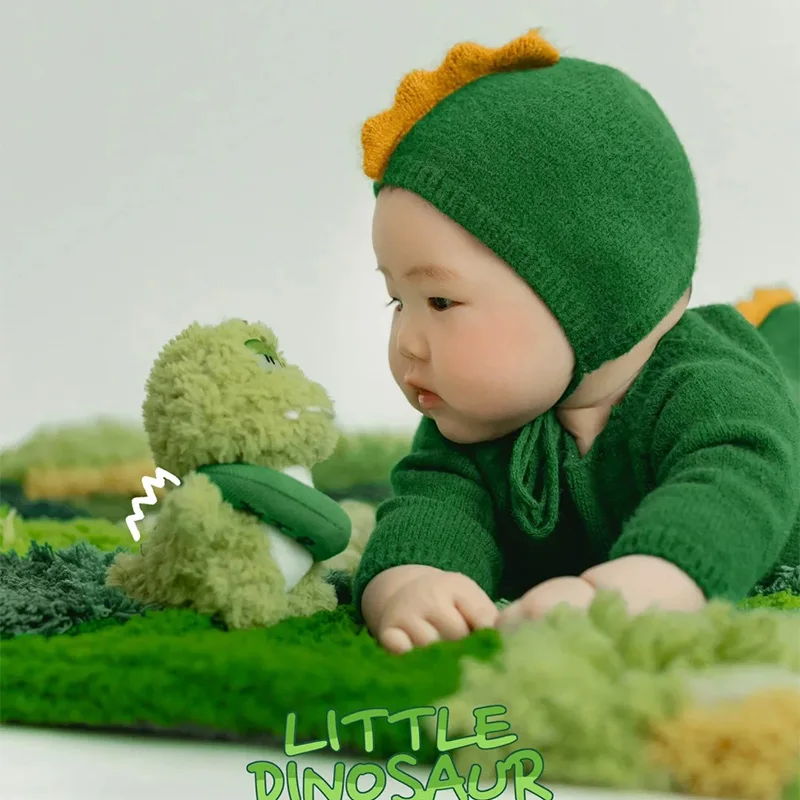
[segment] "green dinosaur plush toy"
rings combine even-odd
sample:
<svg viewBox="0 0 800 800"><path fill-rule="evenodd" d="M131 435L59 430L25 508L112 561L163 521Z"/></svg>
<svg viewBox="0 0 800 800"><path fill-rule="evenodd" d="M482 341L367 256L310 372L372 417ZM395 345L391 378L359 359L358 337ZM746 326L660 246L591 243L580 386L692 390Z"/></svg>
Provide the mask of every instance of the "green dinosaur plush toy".
<svg viewBox="0 0 800 800"><path fill-rule="evenodd" d="M273 624L284 618L333 609L337 603L335 588L327 579L330 563L345 552L351 537L362 541L367 531L353 532L351 520L344 508L314 488L310 468L332 454L339 435L333 420L332 403L325 390L284 359L275 334L266 326L231 319L217 326L191 325L164 347L150 373L143 410L145 427L156 466L180 479L180 486L169 489L143 540L140 553L120 553L108 570L107 585L119 587L134 599L166 606L192 607L203 613L219 614L230 628ZM358 517L361 528L372 523L362 514Z"/></svg>

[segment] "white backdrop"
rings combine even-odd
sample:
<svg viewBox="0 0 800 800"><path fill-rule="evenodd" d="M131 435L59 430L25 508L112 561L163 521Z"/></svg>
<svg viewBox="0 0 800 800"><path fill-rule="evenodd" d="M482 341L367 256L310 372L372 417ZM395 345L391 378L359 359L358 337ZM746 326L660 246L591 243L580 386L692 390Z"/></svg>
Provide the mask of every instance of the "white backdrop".
<svg viewBox="0 0 800 800"><path fill-rule="evenodd" d="M228 315L262 319L276 329L289 356L330 389L343 425L364 428L412 426L417 418L392 383L384 357L389 318L382 281L375 273L370 242L371 186L360 170L359 128L366 117L388 106L401 75L415 67L435 67L453 42L469 39L496 46L538 25L565 54L604 60L626 70L652 90L676 125L695 164L706 219L694 303L736 300L757 283L781 283L799 290L800 113L798 109L800 4L794 0L673 0L668 3L572 0L379 0L116 0L0 0L0 207L0 342L0 446L12 444L41 423L76 421L98 413L137 419L148 369L163 344L192 320L215 323Z"/></svg>

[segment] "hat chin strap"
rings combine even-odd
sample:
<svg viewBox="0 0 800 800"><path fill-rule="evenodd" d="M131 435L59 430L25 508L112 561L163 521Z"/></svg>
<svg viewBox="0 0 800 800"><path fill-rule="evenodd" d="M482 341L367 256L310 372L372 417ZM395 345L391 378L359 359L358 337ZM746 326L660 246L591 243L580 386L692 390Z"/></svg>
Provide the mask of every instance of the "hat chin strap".
<svg viewBox="0 0 800 800"><path fill-rule="evenodd" d="M513 515L520 528L534 538L540 539L549 536L555 529L559 517L561 443L565 433L556 415L555 407L573 394L585 376L583 369L577 364L571 380L561 397L553 407L530 422L521 429L513 446L509 471Z"/></svg>
<svg viewBox="0 0 800 800"><path fill-rule="evenodd" d="M512 507L515 520L521 529L534 538L540 539L549 536L556 527L559 513L560 481L560 452L563 430L555 415L555 411L551 409L524 426L517 437L512 450L509 477L512 499Z"/></svg>

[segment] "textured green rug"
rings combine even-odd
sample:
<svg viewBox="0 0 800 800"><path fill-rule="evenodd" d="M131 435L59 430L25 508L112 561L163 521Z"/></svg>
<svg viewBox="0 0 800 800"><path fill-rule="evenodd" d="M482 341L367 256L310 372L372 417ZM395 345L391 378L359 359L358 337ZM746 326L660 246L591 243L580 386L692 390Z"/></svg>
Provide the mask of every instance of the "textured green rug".
<svg viewBox="0 0 800 800"><path fill-rule="evenodd" d="M15 541L17 548L0 553L0 590L4 598L0 619L2 646L0 721L42 725L64 725L168 731L194 735L252 739L281 744L288 712L303 711L298 723L298 737L317 735L324 728L327 709L336 707L341 715L369 707L386 707L389 700L401 707L424 705L457 689L459 660L465 653L484 658L497 650L499 639L493 632L416 653L401 662L380 649L354 618L350 605L304 619L292 619L271 628L230 632L218 620L186 610L147 609L103 585L105 570L117 551L133 548L127 530L104 519L76 522L24 521L0 510L6 544ZM389 730L381 738L383 748L398 746L402 732ZM342 746L359 751L357 730L342 733ZM424 753L433 753L429 740Z"/></svg>
<svg viewBox="0 0 800 800"><path fill-rule="evenodd" d="M800 676L800 597L798 570L786 568L738 609L716 604L697 615L651 614L630 620L611 595L600 598L588 616L564 610L508 639L488 630L458 642L441 644L399 657L384 653L356 621L349 605L305 619L292 619L270 628L230 632L216 619L186 610L145 609L102 584L105 568L116 551L133 547L126 529L105 519L62 522L22 520L0 511L4 549L0 556L2 661L0 722L14 724L119 729L284 744L289 715L296 714L295 742L326 741L334 713L341 749L354 755L367 753L363 724L341 724L342 719L367 709L385 709L387 714L423 707L450 709L450 737L469 735L475 726L474 708L499 705L522 746L542 752L545 776L553 782L626 788L690 790L725 788L725 774L741 782L743 757L707 766L721 738L743 736L743 753L758 753L752 731L765 743L800 733L800 694L791 679ZM755 680L748 693L776 685L784 727L772 730L762 713L745 709L727 720L713 714L702 723L687 718L709 686L731 684L734 697ZM409 752L409 726L388 721L385 716L375 719L373 759ZM452 768L465 774L474 763L487 770L500 758L513 755L513 748L494 753L471 746L452 753ZM785 759L766 764L750 793L729 795L758 798L758 785L790 783ZM424 764L443 758L434 728L426 725L414 758ZM691 741L693 751L708 750L702 782L686 765L698 761L675 741ZM756 694L760 709L770 710L770 696Z"/></svg>
<svg viewBox="0 0 800 800"><path fill-rule="evenodd" d="M290 619L270 628L230 631L217 619L185 610L146 608L104 585L104 573L116 552L136 547L120 517L129 511L129 497L82 498L95 519L35 519L0 505L0 723L76 727L252 741L284 747L290 718L296 725L291 741L330 754L332 733L342 751L381 760L403 752L422 764L436 763L446 785L464 791L458 777L476 766L487 771L526 748L544 761L542 781L624 789L647 789L756 800L800 799L800 609L800 566L785 566L738 607L715 603L693 616L653 612L630 619L614 595L601 595L587 614L563 609L508 636L490 630L399 656L384 653L353 617L346 580L335 574L341 606L306 619ZM28 469L100 466L143 455L141 435L134 429L104 425L39 432L18 448L0 454L1 477L23 485ZM333 458L316 469L316 485L337 499L348 497L377 502L387 495L388 470L407 443L402 436L344 436ZM517 739L502 747L452 746L451 739L475 734L476 719L488 711L506 719ZM418 748L412 747L408 717L439 708L440 731L424 713ZM366 746L364 712L373 717L372 747Z"/></svg>

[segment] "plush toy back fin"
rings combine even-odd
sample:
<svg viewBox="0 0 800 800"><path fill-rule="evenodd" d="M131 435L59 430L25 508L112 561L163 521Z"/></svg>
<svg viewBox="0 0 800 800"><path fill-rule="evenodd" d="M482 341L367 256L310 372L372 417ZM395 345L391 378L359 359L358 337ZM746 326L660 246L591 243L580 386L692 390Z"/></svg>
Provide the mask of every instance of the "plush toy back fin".
<svg viewBox="0 0 800 800"><path fill-rule="evenodd" d="M757 289L751 299L737 304L736 309L760 331L776 355L792 385L797 389L798 399L800 401L800 302L794 293L787 289Z"/></svg>

